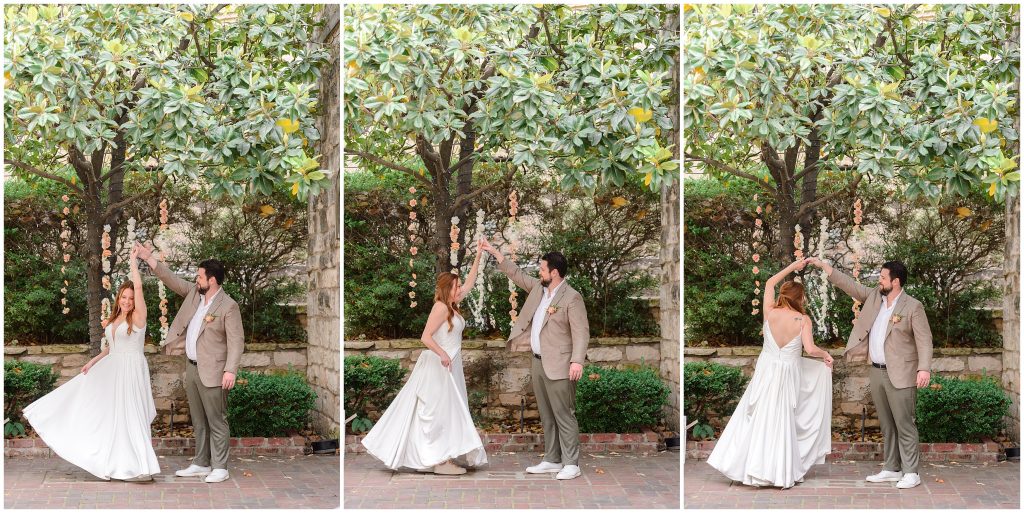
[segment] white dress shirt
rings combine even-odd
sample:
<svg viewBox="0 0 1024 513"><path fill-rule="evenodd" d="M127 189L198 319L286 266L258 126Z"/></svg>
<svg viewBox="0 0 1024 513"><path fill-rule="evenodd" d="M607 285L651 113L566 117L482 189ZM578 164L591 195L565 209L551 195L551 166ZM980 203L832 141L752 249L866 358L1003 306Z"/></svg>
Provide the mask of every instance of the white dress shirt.
<svg viewBox="0 0 1024 513"><path fill-rule="evenodd" d="M201 296L201 302L187 328L185 350L187 358L197 362L197 341L208 310L212 304L213 300L220 291L220 289L210 297Z"/></svg>
<svg viewBox="0 0 1024 513"><path fill-rule="evenodd" d="M880 364L886 364L884 349L885 340L889 323L898 300L902 295L902 289L899 294L893 300L891 304L887 304L887 297L883 297L883 303L869 333L869 355L872 362Z"/></svg>
<svg viewBox="0 0 1024 513"><path fill-rule="evenodd" d="M531 347L534 354L541 355L540 334L547 314L547 310L551 303L556 292L564 282L564 280L552 290L549 290L549 287L544 287L544 292L540 303L537 308L533 317L531 329Z"/></svg>

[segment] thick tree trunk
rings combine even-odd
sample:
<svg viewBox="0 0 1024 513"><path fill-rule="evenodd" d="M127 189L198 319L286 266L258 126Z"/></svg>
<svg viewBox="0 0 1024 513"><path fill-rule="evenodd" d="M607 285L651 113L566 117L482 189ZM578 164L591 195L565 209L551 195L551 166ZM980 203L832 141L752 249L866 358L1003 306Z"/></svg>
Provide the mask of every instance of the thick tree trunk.
<svg viewBox="0 0 1024 513"><path fill-rule="evenodd" d="M1004 254L1003 313L1003 367L1002 384L1011 399L1007 431L1011 439L1020 443L1020 294L1020 193L1005 197L1005 239ZM1019 47L1019 11L1015 11L1012 44ZM1013 154L1018 156L1019 163L1020 147L1019 140L1013 142ZM1014 92L1020 93L1020 79L1019 74L1015 79ZM1019 115L1014 117L1014 128L1019 133Z"/></svg>

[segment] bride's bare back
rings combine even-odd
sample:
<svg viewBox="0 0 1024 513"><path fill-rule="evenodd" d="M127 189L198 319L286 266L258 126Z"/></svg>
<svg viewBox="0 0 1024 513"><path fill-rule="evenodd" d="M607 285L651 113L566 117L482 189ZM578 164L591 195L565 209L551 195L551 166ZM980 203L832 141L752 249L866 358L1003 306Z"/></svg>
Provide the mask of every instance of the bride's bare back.
<svg viewBox="0 0 1024 513"><path fill-rule="evenodd" d="M794 310L782 307L774 307L766 310L765 315L765 319L768 327L776 344L782 345L787 344L800 335L803 329L804 319L805 316Z"/></svg>

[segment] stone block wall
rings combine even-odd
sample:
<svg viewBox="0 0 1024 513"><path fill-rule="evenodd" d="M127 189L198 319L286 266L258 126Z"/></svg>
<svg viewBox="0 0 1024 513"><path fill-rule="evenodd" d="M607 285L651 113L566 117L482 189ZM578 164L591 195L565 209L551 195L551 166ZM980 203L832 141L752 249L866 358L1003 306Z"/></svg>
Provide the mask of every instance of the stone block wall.
<svg viewBox="0 0 1024 513"><path fill-rule="evenodd" d="M340 5L326 4L322 14L324 25L318 31L311 44L325 45L331 52L331 60L321 71L319 90L320 115L318 119L318 128L321 134L320 148L322 168L330 172L330 184L320 195L310 198L308 207L309 231L307 271L309 285L307 294L309 353L308 380L317 395L315 408L311 415L314 429L321 435L331 436L340 429L340 259L340 179L341 173L339 75L339 23Z"/></svg>
<svg viewBox="0 0 1024 513"><path fill-rule="evenodd" d="M880 426L870 395L868 374L869 366L861 364L848 364L841 359L842 349L828 350L835 359L833 374L833 415L832 426L837 429L860 427L863 408L867 407L866 427L871 428ZM932 367L932 376L956 377L971 374L986 374L998 377L1003 375L1003 348L935 348ZM751 376L762 347L747 346L721 348L684 347L684 358L685 362L705 360L721 364L741 367L747 376Z"/></svg>
<svg viewBox="0 0 1024 513"><path fill-rule="evenodd" d="M156 345L148 343L145 347L157 413L156 423L165 424L170 422L173 409L175 425L188 423L188 404L184 389L185 356L167 356L159 353ZM81 372L81 367L93 357L89 352L89 344L72 344L66 345L32 346L4 346L5 359L10 359L50 365L59 376L55 386L62 385ZM286 370L290 367L301 373L307 373L307 348L305 343L254 343L246 345L239 368L249 371Z"/></svg>
<svg viewBox="0 0 1024 513"><path fill-rule="evenodd" d="M531 357L528 352L511 352L506 349L504 340L464 340L463 345L463 364L468 374L476 362L490 357L496 370L492 380L491 398L484 410L485 417L495 420L518 419L522 412L526 420L538 419L539 415L530 380ZM661 361L661 340L656 338L593 338L587 352L588 363L619 368L626 368L646 364L658 369ZM396 340L368 341L358 340L345 342L345 356L362 354L400 360L404 368L411 369L425 347L419 339L400 339ZM521 412L523 398L526 399L525 410Z"/></svg>

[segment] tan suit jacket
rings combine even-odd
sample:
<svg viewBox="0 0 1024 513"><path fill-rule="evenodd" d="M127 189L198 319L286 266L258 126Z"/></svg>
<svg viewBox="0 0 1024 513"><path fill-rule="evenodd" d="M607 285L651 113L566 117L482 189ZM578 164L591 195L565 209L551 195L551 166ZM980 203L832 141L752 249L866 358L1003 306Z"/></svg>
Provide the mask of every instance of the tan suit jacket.
<svg viewBox="0 0 1024 513"><path fill-rule="evenodd" d="M884 347L886 370L894 388L906 388L915 386L917 370L930 371L933 353L932 336L923 305L904 290L896 305L886 332ZM875 320L881 309L883 297L878 288L868 288L842 272L833 269L829 281L857 300L863 303L859 317L855 321L843 356L850 362L869 362L869 334Z"/></svg>
<svg viewBox="0 0 1024 513"><path fill-rule="evenodd" d="M244 347L244 337L241 317L238 305L222 288L214 298L200 329L197 345L197 361L198 373L204 386L209 387L220 387L224 372L236 374ZM184 298L183 302L168 330L168 341L163 351L168 355L185 355L185 340L188 326L202 300L195 283L184 280L173 273L162 261L154 270L154 274L170 289Z"/></svg>
<svg viewBox="0 0 1024 513"><path fill-rule="evenodd" d="M546 376L552 380L568 379L569 363L584 364L590 336L589 325L583 297L565 281L559 287L549 306L556 309L554 314L546 314L540 334L541 362ZM517 286L529 292L517 319L512 328L507 343L507 348L513 351L531 351L531 335L533 318L541 301L544 291L539 279L526 274L512 262L511 258L506 258L498 266Z"/></svg>

